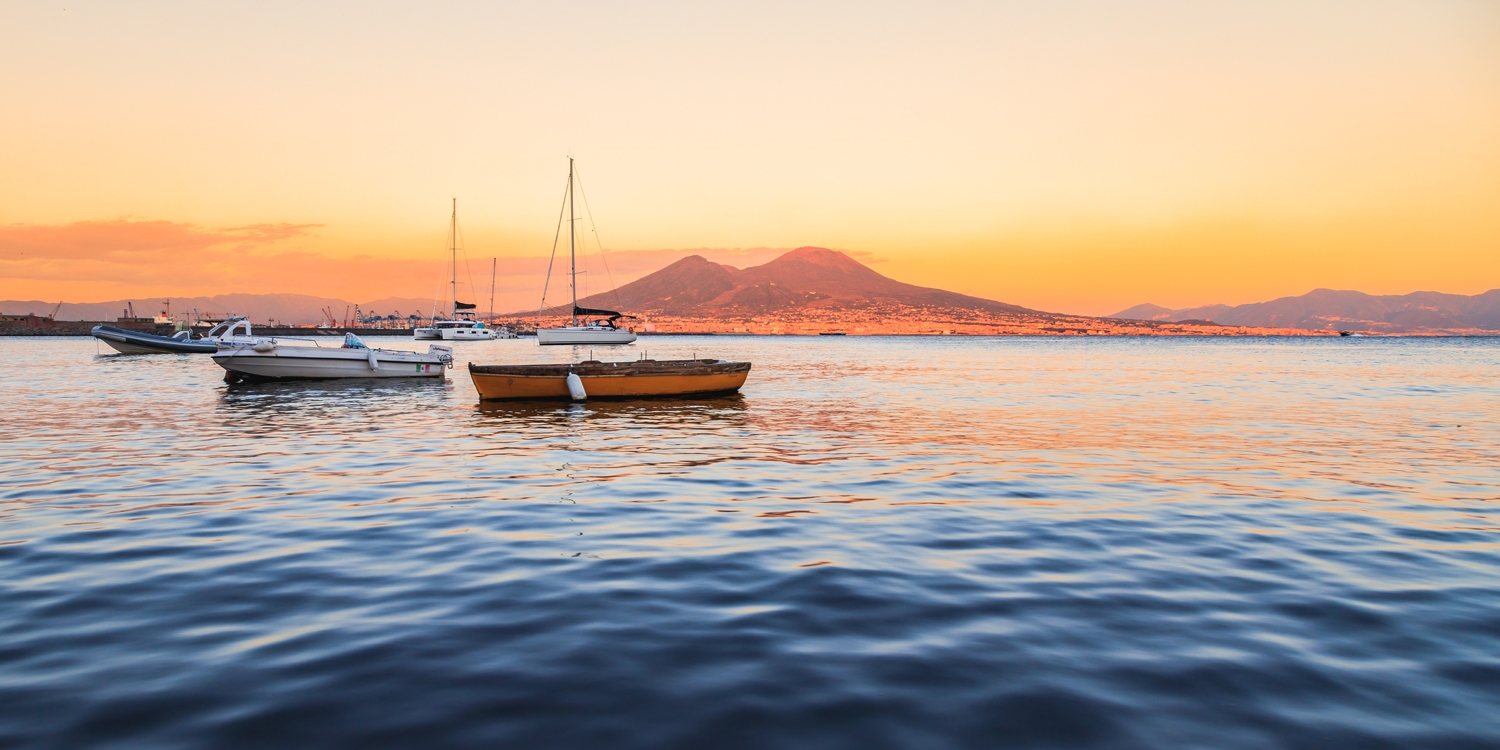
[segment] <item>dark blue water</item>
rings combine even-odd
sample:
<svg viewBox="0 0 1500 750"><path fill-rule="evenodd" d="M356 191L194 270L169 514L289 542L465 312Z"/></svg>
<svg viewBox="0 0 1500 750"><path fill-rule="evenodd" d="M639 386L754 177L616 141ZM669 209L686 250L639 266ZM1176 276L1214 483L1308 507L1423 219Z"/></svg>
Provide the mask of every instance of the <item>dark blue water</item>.
<svg viewBox="0 0 1500 750"><path fill-rule="evenodd" d="M699 401L480 405L462 366L444 383L341 382L227 387L209 357L99 356L90 340L0 340L0 747L353 747L879 748L1056 747L1500 747L1500 342L1493 340L1260 340L672 337L645 340L619 357L709 355L755 361L743 396ZM572 355L524 341L459 344L460 361L535 361Z"/></svg>

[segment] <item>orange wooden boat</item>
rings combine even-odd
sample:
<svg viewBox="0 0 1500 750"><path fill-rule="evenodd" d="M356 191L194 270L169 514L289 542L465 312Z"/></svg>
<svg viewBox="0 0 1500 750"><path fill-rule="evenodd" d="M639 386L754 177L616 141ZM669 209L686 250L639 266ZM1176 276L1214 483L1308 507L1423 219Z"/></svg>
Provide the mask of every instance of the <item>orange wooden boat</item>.
<svg viewBox="0 0 1500 750"><path fill-rule="evenodd" d="M735 392L742 387L751 369L751 363L706 359L656 361L647 359L623 362L605 362L590 360L572 364L514 365L468 365L470 374L481 400L619 398L694 396Z"/></svg>

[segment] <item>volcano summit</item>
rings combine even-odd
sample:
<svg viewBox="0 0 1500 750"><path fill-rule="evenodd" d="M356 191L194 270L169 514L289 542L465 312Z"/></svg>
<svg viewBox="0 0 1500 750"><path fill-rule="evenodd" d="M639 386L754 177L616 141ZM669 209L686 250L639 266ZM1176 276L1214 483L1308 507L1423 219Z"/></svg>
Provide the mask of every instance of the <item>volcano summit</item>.
<svg viewBox="0 0 1500 750"><path fill-rule="evenodd" d="M579 306L627 310L637 314L702 317L750 316L805 311L896 309L964 310L980 313L1033 313L1024 307L903 283L887 278L841 252L824 248L804 247L789 252L765 264L742 269L712 262L694 254L618 289L579 300Z"/></svg>

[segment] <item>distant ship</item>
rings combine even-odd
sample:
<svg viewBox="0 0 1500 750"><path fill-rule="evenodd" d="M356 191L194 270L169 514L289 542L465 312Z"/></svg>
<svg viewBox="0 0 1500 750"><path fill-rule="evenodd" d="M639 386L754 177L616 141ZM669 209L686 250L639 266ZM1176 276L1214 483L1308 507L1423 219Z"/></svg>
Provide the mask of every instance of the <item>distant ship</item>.
<svg viewBox="0 0 1500 750"><path fill-rule="evenodd" d="M620 328L615 322L622 318L634 318L612 310L582 308L578 306L577 286L575 213L574 204L574 161L570 156L567 195L566 200L568 209L570 233L570 261L571 325L557 328L544 328L540 326L541 311L545 309L546 287L544 283L542 306L539 310L537 334L539 345L611 345L628 344L636 340L636 334L631 330ZM586 318L583 324L579 324L580 315ZM587 316L600 316L590 321ZM548 281L550 282L550 259Z"/></svg>

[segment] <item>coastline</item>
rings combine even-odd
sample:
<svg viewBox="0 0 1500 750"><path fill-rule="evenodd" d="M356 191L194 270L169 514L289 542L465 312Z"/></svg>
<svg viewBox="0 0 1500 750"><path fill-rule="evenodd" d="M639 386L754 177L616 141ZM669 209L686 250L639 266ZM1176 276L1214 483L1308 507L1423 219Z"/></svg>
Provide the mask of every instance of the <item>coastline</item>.
<svg viewBox="0 0 1500 750"><path fill-rule="evenodd" d="M1114 331L1110 332L1037 330L967 331L959 330L937 331L866 331L846 333L844 338L879 337L986 337L1119 338L1130 337L1183 338L1341 338L1338 332L1297 329L1281 329L1214 327L1209 330ZM364 336L412 337L412 329L356 328L307 329L303 328L256 327L256 335L283 337L338 337L348 333ZM816 331L776 332L718 330L641 331L640 338L709 336L724 337L817 337L823 335ZM61 325L55 328L0 329L0 338L89 338L95 321L85 326ZM1372 338L1500 338L1500 331L1476 331L1359 332L1359 336ZM527 330L518 334L520 338L530 338L535 334Z"/></svg>
<svg viewBox="0 0 1500 750"><path fill-rule="evenodd" d="M1372 337L1500 337L1500 330L1442 328L1394 331L1392 325L1383 329L1367 321L1337 321L1322 329L1222 325L1200 320L1174 322L1058 315L1045 313L976 315L950 310L910 310L907 315L881 316L862 310L818 310L810 314L708 317L643 314L634 330L642 336L815 336L832 333L848 336L918 336L1185 337L1339 337L1343 332ZM56 320L27 315L25 324L0 325L0 337L88 337L95 325L107 325L169 336L177 329L172 325L145 322ZM312 337L356 335L412 337L414 329L358 326L319 328L313 327L254 325L255 335L286 337ZM523 337L533 335L538 321L534 315L505 315L486 322L490 325L506 327ZM560 324L568 318L542 318L542 325ZM210 326L202 325L191 328L200 335Z"/></svg>

